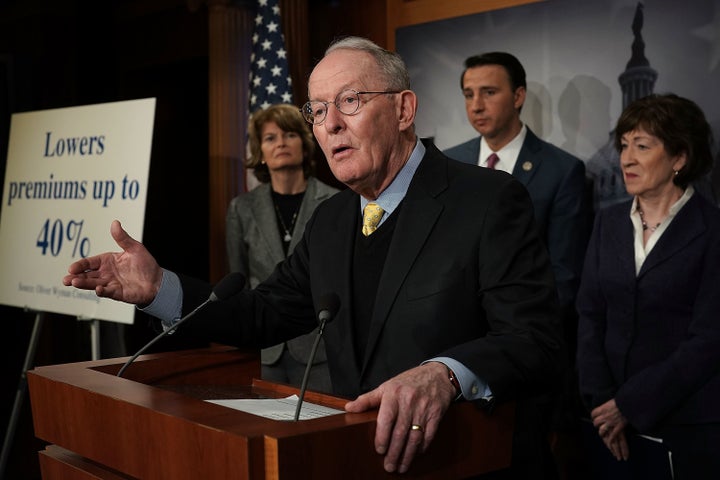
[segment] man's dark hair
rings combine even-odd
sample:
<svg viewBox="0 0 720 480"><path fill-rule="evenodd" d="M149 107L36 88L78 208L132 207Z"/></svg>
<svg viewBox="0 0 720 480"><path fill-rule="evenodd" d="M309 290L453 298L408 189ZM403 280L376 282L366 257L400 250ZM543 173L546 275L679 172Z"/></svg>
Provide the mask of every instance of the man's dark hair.
<svg viewBox="0 0 720 480"><path fill-rule="evenodd" d="M519 87L526 87L526 74L522 65L516 57L511 54L504 52L488 52L480 55L475 55L466 59L464 63L465 68L462 73L460 81L462 90L464 88L463 81L465 73L468 69L481 66L490 65L498 65L504 68L508 74L513 92Z"/></svg>

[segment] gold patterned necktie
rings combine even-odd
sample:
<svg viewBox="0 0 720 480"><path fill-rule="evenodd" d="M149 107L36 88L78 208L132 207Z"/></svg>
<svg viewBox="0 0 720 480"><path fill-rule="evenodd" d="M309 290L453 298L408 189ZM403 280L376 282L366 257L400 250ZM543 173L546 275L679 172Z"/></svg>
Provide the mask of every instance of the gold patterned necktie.
<svg viewBox="0 0 720 480"><path fill-rule="evenodd" d="M494 169L499 159L498 155L495 153L493 153L487 157L487 168Z"/></svg>
<svg viewBox="0 0 720 480"><path fill-rule="evenodd" d="M363 235L368 236L374 232L377 228L380 221L383 215L384 211L378 204L374 203L369 203L364 207L363 214L363 224L362 231Z"/></svg>

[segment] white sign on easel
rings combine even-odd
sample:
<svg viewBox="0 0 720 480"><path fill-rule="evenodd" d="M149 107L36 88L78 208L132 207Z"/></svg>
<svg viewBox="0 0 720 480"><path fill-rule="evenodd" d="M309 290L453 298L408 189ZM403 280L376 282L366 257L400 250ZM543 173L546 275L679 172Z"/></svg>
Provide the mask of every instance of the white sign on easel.
<svg viewBox="0 0 720 480"><path fill-rule="evenodd" d="M108 232L112 221L117 218L134 238L142 239L155 107L155 98L14 114L11 123L2 205L0 209L0 304L129 324L133 322L134 306L97 297L94 293L63 286L61 281L70 263L83 257L119 249Z"/></svg>

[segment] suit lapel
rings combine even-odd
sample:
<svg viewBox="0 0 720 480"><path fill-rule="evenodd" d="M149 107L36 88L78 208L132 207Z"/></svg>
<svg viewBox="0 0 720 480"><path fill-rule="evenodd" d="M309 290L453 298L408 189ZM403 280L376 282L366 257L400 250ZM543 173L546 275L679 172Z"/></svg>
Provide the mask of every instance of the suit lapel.
<svg viewBox="0 0 720 480"><path fill-rule="evenodd" d="M363 363L363 374L367 365L403 283L419 254L443 209L443 205L436 200L435 196L447 186L446 160L441 157L434 146L426 144L427 151L411 183L401 208L383 271L379 282L373 315L371 321L368 342Z"/></svg>
<svg viewBox="0 0 720 480"><path fill-rule="evenodd" d="M478 165L480 160L479 157L480 156L481 138L482 137L478 136L468 145L468 151L469 151L467 163Z"/></svg>
<svg viewBox="0 0 720 480"><path fill-rule="evenodd" d="M608 232L608 245L614 246L610 249L615 255L612 262L616 265L621 277L628 279L629 284L634 284L636 275L635 270L634 235L632 222L629 217L629 213L631 206L631 202L626 202L627 208L620 208L613 211L612 215L609 215L606 221L610 223L604 230Z"/></svg>
<svg viewBox="0 0 720 480"><path fill-rule="evenodd" d="M337 256L340 263L331 264L322 272L323 282L328 288L337 293L340 299L341 311L348 312L354 312L352 282L352 266L356 232L359 227L360 204L358 195L346 189L335 196L343 199L343 203L337 207L337 219L323 235L322 247L321 252L340 252ZM334 336L325 343L331 344L341 352L343 357L350 360L343 362L343 367L352 369L353 376L345 371L346 378L360 378L359 368L356 361L357 355L355 348L354 330L352 324L355 320L353 314L349 313L343 317L348 321L334 321L326 334ZM353 388L360 388L358 383ZM317 292L323 294L328 292Z"/></svg>
<svg viewBox="0 0 720 480"><path fill-rule="evenodd" d="M262 189L257 195L253 197L252 214L261 236L268 248L273 258L281 259L285 256L283 250L278 229L275 209L272 200L269 184L264 184L256 188Z"/></svg>
<svg viewBox="0 0 720 480"><path fill-rule="evenodd" d="M296 221L296 225L305 225L312 214L317 203L316 199L317 191L317 185L314 178L310 177L307 181L306 190L301 203ZM292 237L289 247L289 251L293 251L296 245L302 237L304 232L304 228L293 228Z"/></svg>
<svg viewBox="0 0 720 480"><path fill-rule="evenodd" d="M538 169L542 161L542 157L539 153L543 146L539 140L528 127L526 136L513 169L512 175L520 181L523 185L527 186Z"/></svg>
<svg viewBox="0 0 720 480"><path fill-rule="evenodd" d="M695 193L685 206L679 211L656 244L653 248L643 264L639 273L638 277L645 275L648 271L656 267L670 258L685 248L690 243L707 229L700 206L697 204L699 194Z"/></svg>

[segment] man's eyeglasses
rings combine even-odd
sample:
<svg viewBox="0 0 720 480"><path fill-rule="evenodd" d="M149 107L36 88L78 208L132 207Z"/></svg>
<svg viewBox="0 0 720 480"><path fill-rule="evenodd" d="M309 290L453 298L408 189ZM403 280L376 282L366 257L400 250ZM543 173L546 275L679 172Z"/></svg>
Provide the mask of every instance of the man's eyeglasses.
<svg viewBox="0 0 720 480"><path fill-rule="evenodd" d="M318 125L323 123L327 115L328 109L330 104L334 104L340 113L347 115L353 115L360 109L360 95L367 94L397 94L401 91L359 91L348 89L338 94L333 102L311 101L305 103L301 109L301 113L307 122L313 125Z"/></svg>

